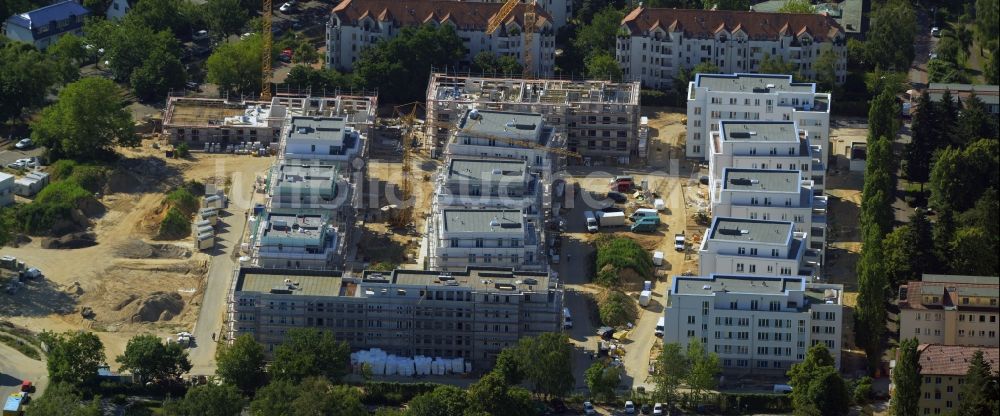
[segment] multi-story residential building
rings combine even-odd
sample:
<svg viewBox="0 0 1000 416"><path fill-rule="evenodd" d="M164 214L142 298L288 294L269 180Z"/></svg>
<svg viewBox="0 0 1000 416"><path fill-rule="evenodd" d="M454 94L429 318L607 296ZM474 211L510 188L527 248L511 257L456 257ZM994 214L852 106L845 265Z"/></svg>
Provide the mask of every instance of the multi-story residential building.
<svg viewBox="0 0 1000 416"><path fill-rule="evenodd" d="M240 269L235 276L234 292L229 300L227 337L230 341L240 334L251 334L270 352L281 342L287 329L308 327L331 331L337 339L347 341L353 350L379 348L391 354L410 357L418 355L466 359L471 361L475 372L488 369L502 349L516 344L520 338L558 331L562 328L562 291L557 280L544 273L515 271L501 268L474 267L449 273L400 269L390 272L366 271L359 277L343 276L339 273L300 270Z"/></svg>
<svg viewBox="0 0 1000 416"><path fill-rule="evenodd" d="M579 153L582 157L607 163L628 163L637 153L637 131L640 118L639 95L640 87L638 82L618 83L607 81L584 81L498 78L455 76L433 72L428 86L426 99L427 117L427 136L433 138L426 143L433 150L440 149L453 132L457 121L471 108L541 114L542 120L558 134L565 137L567 150Z"/></svg>
<svg viewBox="0 0 1000 416"><path fill-rule="evenodd" d="M199 150L201 146L211 143L219 143L223 146L245 142L259 142L267 146L278 146L288 109L285 105L253 101L234 102L223 99L190 98L182 97L169 97L163 123L163 131L167 139L174 143L187 143L195 150Z"/></svg>
<svg viewBox="0 0 1000 416"><path fill-rule="evenodd" d="M526 5L520 4L515 7L509 18L492 33L486 33L488 21L501 10L502 4L458 1L427 1L405 2L386 0L342 0L333 10L327 26L326 40L327 44L326 62L328 67L340 70L351 70L362 51L380 41L396 36L402 27L428 24L453 26L469 52L460 64L470 66L475 56L481 52L491 52L498 55L514 56L522 65L526 63L523 55L525 38L524 13ZM534 34L531 38L532 72L540 77L553 76L555 61L555 27L552 16L543 10L537 10Z"/></svg>
<svg viewBox="0 0 1000 416"><path fill-rule="evenodd" d="M74 0L64 0L27 12L13 15L7 18L5 24L5 36L11 40L29 43L41 51L54 43L65 34L72 34L78 36L83 36L83 27L84 21L92 12Z"/></svg>
<svg viewBox="0 0 1000 416"><path fill-rule="evenodd" d="M682 69L690 69L703 62L714 64L724 73L757 72L764 57L779 58L794 65L795 70L810 79L816 79L818 59L826 51L832 51L835 57L834 71L837 83L844 83L847 73L846 33L832 17L815 14L769 13L748 11L688 10L647 8L640 5L622 20L616 44L616 56L625 79L641 81L644 86L661 89L674 89L674 79Z"/></svg>
<svg viewBox="0 0 1000 416"><path fill-rule="evenodd" d="M709 189L716 189L722 186L719 183L726 168L792 170L801 172L804 179L811 180L816 193L821 195L824 188L826 170L822 157L822 151L819 145L810 145L807 138L808 131L800 130L796 122L790 121L720 121L719 130L712 133L709 139L710 144L709 167Z"/></svg>
<svg viewBox="0 0 1000 416"><path fill-rule="evenodd" d="M921 343L934 344L996 347L1000 346L998 317L1000 313L1000 278L984 276L933 275L924 274L921 281L912 281L899 287L900 337L905 338L916 337Z"/></svg>
<svg viewBox="0 0 1000 416"><path fill-rule="evenodd" d="M528 170L527 163L523 161L507 160L483 160L460 158L451 158L441 171L437 181L435 204L435 210L440 207L520 210L530 217L540 216L540 180Z"/></svg>
<svg viewBox="0 0 1000 416"><path fill-rule="evenodd" d="M705 276L675 276L667 293L663 343L679 343L684 347L693 339L700 339L707 351L719 354L724 373L736 375L751 374L783 376L793 364L801 362L810 346L821 342L827 346L839 369L841 360L843 312L842 307L843 285L809 283L804 276L759 276L712 274Z"/></svg>
<svg viewBox="0 0 1000 416"><path fill-rule="evenodd" d="M933 102L940 102L945 91L950 91L953 100L958 101L964 101L969 99L974 96L982 102L987 112L995 116L1000 115L1000 86L995 85L973 84L935 83L929 83L927 90L928 94Z"/></svg>
<svg viewBox="0 0 1000 416"><path fill-rule="evenodd" d="M328 269L335 268L338 254L342 253L343 239L339 239L337 231L329 218L328 211L303 209L294 210L272 209L263 216L253 249L252 258L255 264L268 268L309 269Z"/></svg>
<svg viewBox="0 0 1000 416"><path fill-rule="evenodd" d="M438 212L432 214L428 224L428 258L429 268L433 270L458 270L469 266L484 265L490 267L512 267L518 270L544 270L545 265L541 251L541 231L540 220L528 216L524 210L470 209L440 208Z"/></svg>
<svg viewBox="0 0 1000 416"><path fill-rule="evenodd" d="M827 205L827 196L816 195L811 181L803 179L800 170L773 170L724 168L721 180L715 183L717 187L710 190L711 213L715 216L757 220L793 221L794 231L808 234L809 249L824 251L827 223L826 215Z"/></svg>
<svg viewBox="0 0 1000 416"><path fill-rule="evenodd" d="M796 122L800 128L807 130L809 146L820 146L822 161L827 161L829 144L831 93L816 93L816 83L795 83L790 75L738 74L729 75L719 74L697 74L687 89L687 114L686 157L709 160L711 146L707 143L713 132L718 131L721 120L784 121Z"/></svg>
<svg viewBox="0 0 1000 416"><path fill-rule="evenodd" d="M698 249L699 257L699 267L701 275L722 274L738 274L770 276L793 276L808 277L815 273L818 265L818 252L807 249L808 233L794 232L794 223L790 221L758 220L715 216Z"/></svg>
<svg viewBox="0 0 1000 416"><path fill-rule="evenodd" d="M465 112L457 125L457 129L445 149L445 155L449 157L464 157L468 156L486 159L524 160L531 170L537 172L551 171L553 164L553 158L550 154L549 148L562 148L564 144L561 137L543 122L542 115L535 113L523 113L473 109Z"/></svg>
<svg viewBox="0 0 1000 416"><path fill-rule="evenodd" d="M273 168L274 185L270 193L270 207L277 208L317 208L334 209L344 206L350 206L347 189L349 185L339 176L337 166L320 164L315 161L303 161L311 164L293 163L276 164Z"/></svg>
<svg viewBox="0 0 1000 416"><path fill-rule="evenodd" d="M352 159L361 155L365 145L365 138L359 131L347 126L346 117L293 116L290 121L290 127L284 145L284 158L293 161L302 159L311 160L322 160L342 166Z"/></svg>
<svg viewBox="0 0 1000 416"><path fill-rule="evenodd" d="M918 347L919 359L918 364L921 378L919 404L919 414L924 415L957 414L962 398L962 391L965 386L965 376L976 351L982 351L986 362L995 370L1000 363L1000 350L995 346L991 348L977 347L933 345L923 344Z"/></svg>

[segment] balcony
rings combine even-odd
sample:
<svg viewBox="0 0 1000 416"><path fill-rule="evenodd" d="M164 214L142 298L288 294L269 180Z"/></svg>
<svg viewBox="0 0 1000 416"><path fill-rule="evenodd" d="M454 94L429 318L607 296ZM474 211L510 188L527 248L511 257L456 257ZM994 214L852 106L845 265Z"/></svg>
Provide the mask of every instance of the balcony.
<svg viewBox="0 0 1000 416"><path fill-rule="evenodd" d="M827 211L828 205L828 196L824 195L820 195L816 196L813 196L812 205L813 215L821 214L825 215Z"/></svg>

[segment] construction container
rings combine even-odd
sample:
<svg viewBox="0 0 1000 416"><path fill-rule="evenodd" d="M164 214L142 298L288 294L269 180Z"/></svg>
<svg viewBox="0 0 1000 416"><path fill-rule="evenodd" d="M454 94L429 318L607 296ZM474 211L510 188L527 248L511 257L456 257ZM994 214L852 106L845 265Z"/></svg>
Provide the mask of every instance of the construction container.
<svg viewBox="0 0 1000 416"><path fill-rule="evenodd" d="M213 196L208 196L203 199L202 203L202 207L222 209L224 203L223 198L217 195L211 195Z"/></svg>
<svg viewBox="0 0 1000 416"><path fill-rule="evenodd" d="M210 227L214 225L211 220L199 220L194 223L195 228L198 229L204 227Z"/></svg>
<svg viewBox="0 0 1000 416"><path fill-rule="evenodd" d="M651 291L647 290L643 290L645 291L640 292L639 300L639 304L643 307L645 307L649 305L651 298Z"/></svg>
<svg viewBox="0 0 1000 416"><path fill-rule="evenodd" d="M197 226L195 235L212 234L214 235L214 228L210 225L206 226L198 227Z"/></svg>
<svg viewBox="0 0 1000 416"><path fill-rule="evenodd" d="M204 234L199 234L196 238L195 244L198 250L205 250L214 247L215 241L215 237L213 233L208 233Z"/></svg>

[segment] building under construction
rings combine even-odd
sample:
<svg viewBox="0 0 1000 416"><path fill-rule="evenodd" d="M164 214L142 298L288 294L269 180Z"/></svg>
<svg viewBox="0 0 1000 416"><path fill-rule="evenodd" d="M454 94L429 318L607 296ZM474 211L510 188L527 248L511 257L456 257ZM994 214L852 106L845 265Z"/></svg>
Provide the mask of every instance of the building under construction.
<svg viewBox="0 0 1000 416"><path fill-rule="evenodd" d="M638 131L640 119L639 95L640 87L639 82L617 83L606 81L581 81L542 79L533 80L510 78L495 78L471 76L453 76L441 73L431 73L426 99L428 148L440 154L463 113L470 108L490 110L541 114L545 123L554 128L556 133L566 137L567 149L583 156L583 162L622 164L633 162L638 155Z"/></svg>
<svg viewBox="0 0 1000 416"><path fill-rule="evenodd" d="M239 101L217 98L169 97L163 123L163 132L168 141L175 143L188 143L193 150L200 149L204 143L218 143L223 146L245 142L258 142L265 146L277 147L284 127L291 115L303 116L344 117L348 126L369 135L374 124L377 106L377 97L373 94L321 96L314 96L307 94L285 94L279 93L269 102L243 100Z"/></svg>

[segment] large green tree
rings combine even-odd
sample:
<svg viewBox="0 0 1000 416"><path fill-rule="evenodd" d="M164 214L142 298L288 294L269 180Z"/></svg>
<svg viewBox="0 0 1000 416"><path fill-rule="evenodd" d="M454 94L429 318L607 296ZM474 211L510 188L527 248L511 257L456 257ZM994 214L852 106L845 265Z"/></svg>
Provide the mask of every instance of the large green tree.
<svg viewBox="0 0 1000 416"><path fill-rule="evenodd" d="M353 387L346 385L332 385L328 379L320 377L311 377L303 380L299 385L300 394L291 403L290 407L293 415L319 415L368 416L367 410L359 399L359 392Z"/></svg>
<svg viewBox="0 0 1000 416"><path fill-rule="evenodd" d="M99 58L103 61L107 61L110 69L116 80L127 82L131 80L134 72L145 64L153 56L154 52L161 52L156 56L161 59L165 55L180 56L181 45L173 33L165 29L157 31L139 20L135 19L126 19L122 22L103 21L89 21L84 29L88 42L96 47L104 50L104 54Z"/></svg>
<svg viewBox="0 0 1000 416"><path fill-rule="evenodd" d="M523 67L513 55L501 55L488 51L482 51L474 57L473 66L474 71L486 74L509 75L520 75L523 71Z"/></svg>
<svg viewBox="0 0 1000 416"><path fill-rule="evenodd" d="M135 375L139 377L142 382L150 381L159 382L177 382L181 375L192 368L187 356L187 353L179 343L164 344L157 336L149 334L141 334L130 339L123 354L117 357L116 361L121 364L121 369L130 371Z"/></svg>
<svg viewBox="0 0 1000 416"><path fill-rule="evenodd" d="M1000 379L991 367L982 350L978 350L974 353L970 363L960 392L962 398L959 402L958 416L979 416L996 415L1000 410Z"/></svg>
<svg viewBox="0 0 1000 416"><path fill-rule="evenodd" d="M403 103L422 99L432 66L440 68L458 64L466 54L466 48L452 25L443 25L436 27L428 24L418 27L405 27L392 39L380 42L362 51L360 59L354 64L354 72L361 86L372 89L378 88L380 100L392 103Z"/></svg>
<svg viewBox="0 0 1000 416"><path fill-rule="evenodd" d="M296 65L291 68L282 87L289 87L300 90L310 89L314 94L331 94L338 90L349 90L352 86L352 80L350 76L331 69L316 69L306 65Z"/></svg>
<svg viewBox="0 0 1000 416"><path fill-rule="evenodd" d="M250 17L248 13L240 7L240 0L207 0L202 7L205 19L211 32L217 36L222 38L232 35L239 34L241 30L245 27Z"/></svg>
<svg viewBox="0 0 1000 416"><path fill-rule="evenodd" d="M615 49L616 36L615 35L621 27L621 21L624 16L623 12L613 7L609 6L594 15L592 19L588 22L577 27L576 34L573 45L579 54L585 58L595 54L613 54Z"/></svg>
<svg viewBox="0 0 1000 416"><path fill-rule="evenodd" d="M50 416L54 415L67 416L102 416L99 399L95 398L92 402L85 404L82 403L82 399L76 392L73 386L66 383L56 383L47 387L42 397L33 397L23 416Z"/></svg>
<svg viewBox="0 0 1000 416"><path fill-rule="evenodd" d="M961 144L967 144L973 141L984 138L998 138L998 124L997 117L989 113L982 101L977 96L973 95L963 100L962 104L962 108L959 113L957 127Z"/></svg>
<svg viewBox="0 0 1000 416"><path fill-rule="evenodd" d="M477 415L483 414L494 415L527 415L535 412L530 392L522 388L506 384L502 376L494 372L490 372L471 385L468 389L470 400L470 407L466 414L470 412Z"/></svg>
<svg viewBox="0 0 1000 416"><path fill-rule="evenodd" d="M219 85L220 94L226 92L253 96L260 92L262 56L262 41L260 35L254 34L246 38L238 41L223 43L211 54L206 62L207 80Z"/></svg>
<svg viewBox="0 0 1000 416"><path fill-rule="evenodd" d="M686 382L696 400L700 400L706 391L717 389L718 383L718 376L721 372L721 367L719 358L716 353L707 351L701 341L693 337L688 344L686 354L686 358L689 364Z"/></svg>
<svg viewBox="0 0 1000 416"><path fill-rule="evenodd" d="M334 381L339 381L348 371L350 348L346 342L336 340L331 331L320 331L310 328L288 330L283 341L274 351L270 372L274 378L298 381L311 376L322 376Z"/></svg>
<svg viewBox="0 0 1000 416"><path fill-rule="evenodd" d="M98 368L105 360L104 345L94 333L79 331L60 334L45 332L40 336L41 341L45 343L48 348L48 354L46 364L50 380L54 383L63 382L77 387L96 380Z"/></svg>
<svg viewBox="0 0 1000 416"><path fill-rule="evenodd" d="M59 68L42 54L29 45L17 42L10 42L0 39L0 73L0 123L23 115L23 111L40 106L44 103L46 97L60 79Z"/></svg>
<svg viewBox="0 0 1000 416"><path fill-rule="evenodd" d="M916 107L912 115L911 130L911 142L906 145L904 157L904 173L910 181L921 183L921 188L929 179L931 163L936 139L936 120L934 104L925 90L916 103Z"/></svg>
<svg viewBox="0 0 1000 416"><path fill-rule="evenodd" d="M190 17L183 12L185 0L137 0L126 16L127 27L147 27L156 32L167 30L174 36L180 38L189 38L192 33Z"/></svg>
<svg viewBox="0 0 1000 416"><path fill-rule="evenodd" d="M601 360L593 363L585 372L585 381L591 394L595 399L606 402L612 402L615 398L615 390L619 383L620 377L620 372L619 367L611 366L605 361Z"/></svg>
<svg viewBox="0 0 1000 416"><path fill-rule="evenodd" d="M889 276L888 282L893 290L909 281L920 281L923 274L935 271L936 267L932 229L931 225L924 210L918 209L909 217L909 223L895 229L886 236L883 243L885 268Z"/></svg>
<svg viewBox="0 0 1000 416"><path fill-rule="evenodd" d="M810 347L802 363L794 364L788 372L789 382L793 389L791 393L794 411L798 415L837 415L846 414L850 400L846 384L834 367L835 361L824 344L819 343Z"/></svg>
<svg viewBox="0 0 1000 416"><path fill-rule="evenodd" d="M858 265L858 299L855 311L855 333L856 343L865 351L868 362L869 372L874 373L881 363L882 344L882 338L885 332L887 315L886 306L886 296L889 288L883 250L883 234L879 233L877 229L868 229L865 233L861 255Z"/></svg>
<svg viewBox="0 0 1000 416"><path fill-rule="evenodd" d="M575 383L572 370L572 348L565 333L544 333L539 336L521 339L518 344L517 351L523 358L521 368L526 380L531 382L535 392L550 396L556 396L560 397L568 393Z"/></svg>
<svg viewBox="0 0 1000 416"><path fill-rule="evenodd" d="M952 273L964 275L991 276L997 275L998 265L994 242L997 235L990 235L983 227L977 226L958 227L950 244L950 251L953 256L950 264Z"/></svg>
<svg viewBox="0 0 1000 416"><path fill-rule="evenodd" d="M916 14L910 2L903 0L889 0L874 7L871 16L871 29L866 37L865 46L865 62L869 68L882 67L880 68L901 71L907 71L915 56L914 41L916 35L917 25Z"/></svg>
<svg viewBox="0 0 1000 416"><path fill-rule="evenodd" d="M265 381L265 359L263 347L249 334L245 334L236 338L231 345L221 347L217 352L217 367L216 374L225 382L239 388L242 392L250 394Z"/></svg>
<svg viewBox="0 0 1000 416"><path fill-rule="evenodd" d="M296 416L289 405L289 403L297 398L302 392L297 384L289 380L276 379L257 390L249 407L250 414L254 416Z"/></svg>
<svg viewBox="0 0 1000 416"><path fill-rule="evenodd" d="M171 90L183 90L186 80L186 70L178 56L161 49L157 49L151 52L149 56L140 67L136 68L132 73L130 82L133 90L137 97L144 101L154 101L164 99Z"/></svg>
<svg viewBox="0 0 1000 416"><path fill-rule="evenodd" d="M959 213L972 207L986 189L997 188L1000 183L1000 143L995 139L981 139L972 143L964 149L948 148L941 150L937 155L931 174L929 185L931 191L930 204L935 210L940 210L949 205Z"/></svg>
<svg viewBox="0 0 1000 416"><path fill-rule="evenodd" d="M620 81L622 77L622 71L614 56L608 53L594 53L585 59L586 70L588 78L615 81Z"/></svg>
<svg viewBox="0 0 1000 416"><path fill-rule="evenodd" d="M41 112L39 119L32 124L32 137L35 142L48 147L51 155L79 160L88 160L101 159L112 153L114 146L133 146L138 144L138 138L135 134L132 116L125 104L120 89L111 81L103 78L89 77L68 85L60 92L58 101Z"/></svg>
<svg viewBox="0 0 1000 416"><path fill-rule="evenodd" d="M869 133L868 137L870 141L877 138L887 138L891 141L895 138L899 128L899 115L901 110L895 96L891 90L886 89L880 92L872 101L869 108Z"/></svg>
<svg viewBox="0 0 1000 416"><path fill-rule="evenodd" d="M82 38L72 34L67 34L62 36L54 43L47 48L45 52L54 62L57 67L60 74L61 82L66 83L76 81L80 75L79 67L87 60L88 54L84 42Z"/></svg>
<svg viewBox="0 0 1000 416"><path fill-rule="evenodd" d="M921 379L919 363L918 340L914 338L901 340L898 350L897 364L892 373L892 382L895 388L890 403L890 411L895 416L918 416L921 385Z"/></svg>
<svg viewBox="0 0 1000 416"><path fill-rule="evenodd" d="M247 401L235 386L227 385L219 385L210 383L190 388L182 399L167 403L164 407L164 413L173 416L239 416Z"/></svg>
<svg viewBox="0 0 1000 416"><path fill-rule="evenodd" d="M821 52L815 63L816 80L823 89L827 91L833 91L837 84L837 64L838 60L837 53L833 51L831 47L824 47Z"/></svg>
<svg viewBox="0 0 1000 416"><path fill-rule="evenodd" d="M680 344L676 343L665 343L656 361L656 371L653 377L656 387L655 392L657 400L670 403L675 403L678 399L678 391L689 371L689 363Z"/></svg>
<svg viewBox="0 0 1000 416"><path fill-rule="evenodd" d="M758 72L770 74L784 74L798 76L797 70L794 63L785 61L783 57L777 56L772 57L769 53L765 53L758 66Z"/></svg>
<svg viewBox="0 0 1000 416"><path fill-rule="evenodd" d="M440 386L429 392L417 396L407 403L407 416L442 416L463 415L471 405L468 393L462 389L452 386Z"/></svg>

